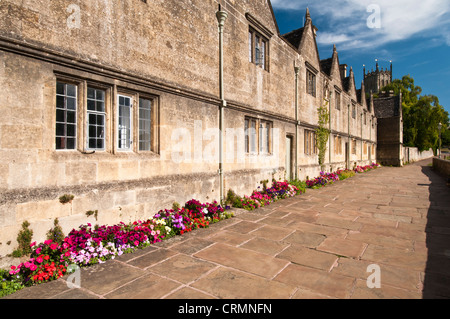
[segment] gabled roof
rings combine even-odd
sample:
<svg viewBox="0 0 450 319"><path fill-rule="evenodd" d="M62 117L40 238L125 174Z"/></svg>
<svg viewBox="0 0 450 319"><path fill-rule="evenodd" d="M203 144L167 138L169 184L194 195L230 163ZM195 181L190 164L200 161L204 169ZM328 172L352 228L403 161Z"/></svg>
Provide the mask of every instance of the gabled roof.
<svg viewBox="0 0 450 319"><path fill-rule="evenodd" d="M331 57L331 58L323 60L320 61L320 64L322 72L324 72L326 75L331 76L331 72L333 61L333 57Z"/></svg>
<svg viewBox="0 0 450 319"><path fill-rule="evenodd" d="M280 35L284 38L297 49L299 48L303 36L304 28L304 27L297 29L289 32L283 35Z"/></svg>

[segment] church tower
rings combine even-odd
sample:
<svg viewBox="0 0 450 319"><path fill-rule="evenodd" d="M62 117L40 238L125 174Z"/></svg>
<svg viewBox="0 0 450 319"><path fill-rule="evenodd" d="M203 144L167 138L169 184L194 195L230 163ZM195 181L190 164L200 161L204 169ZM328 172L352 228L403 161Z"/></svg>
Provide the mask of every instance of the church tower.
<svg viewBox="0 0 450 319"><path fill-rule="evenodd" d="M390 69L386 68L387 69L379 68L378 60L376 60L376 69L370 72L366 73L365 65L363 70L364 74L364 83L365 91L369 93L378 93L385 86L391 83L393 79L392 76L392 72L393 68L392 61L390 61Z"/></svg>

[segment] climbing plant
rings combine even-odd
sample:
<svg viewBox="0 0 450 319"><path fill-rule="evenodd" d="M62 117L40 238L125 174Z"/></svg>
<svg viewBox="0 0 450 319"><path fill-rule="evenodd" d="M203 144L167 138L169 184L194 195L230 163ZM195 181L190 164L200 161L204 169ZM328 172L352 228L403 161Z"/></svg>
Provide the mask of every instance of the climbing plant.
<svg viewBox="0 0 450 319"><path fill-rule="evenodd" d="M325 164L325 158L327 149L327 145L330 133L328 126L330 120L329 116L328 107L329 101L324 99L324 104L320 105L318 109L318 122L319 126L316 130L316 145L318 150L319 164L323 172L325 168L324 162Z"/></svg>

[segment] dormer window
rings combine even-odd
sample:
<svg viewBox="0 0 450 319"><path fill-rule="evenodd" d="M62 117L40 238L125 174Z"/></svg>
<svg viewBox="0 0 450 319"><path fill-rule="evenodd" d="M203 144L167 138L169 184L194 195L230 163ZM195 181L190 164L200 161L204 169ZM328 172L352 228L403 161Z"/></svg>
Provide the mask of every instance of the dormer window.
<svg viewBox="0 0 450 319"><path fill-rule="evenodd" d="M255 30L251 28L249 30L249 62L253 63L265 70L267 70L267 56L268 40Z"/></svg>

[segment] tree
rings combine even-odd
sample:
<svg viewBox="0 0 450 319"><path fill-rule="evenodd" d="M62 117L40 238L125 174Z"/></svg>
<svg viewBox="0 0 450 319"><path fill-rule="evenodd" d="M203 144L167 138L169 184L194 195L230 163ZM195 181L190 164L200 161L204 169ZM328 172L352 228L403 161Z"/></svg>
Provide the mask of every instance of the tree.
<svg viewBox="0 0 450 319"><path fill-rule="evenodd" d="M316 142L319 153L318 155L319 159L319 164L323 172L325 170L325 166L324 166L328 140L329 139L330 131L328 128L329 121L330 119L328 109L328 105L329 101L325 101L325 104L320 106L318 109L318 122L319 126L316 130Z"/></svg>
<svg viewBox="0 0 450 319"><path fill-rule="evenodd" d="M439 99L433 95L427 95L421 96L422 88L415 85L414 80L410 75L405 75L401 80L396 79L391 83L383 88L382 91L393 91L395 95L402 94L403 130L403 143L405 146L416 147L421 151L433 148L434 152L439 148L439 134L438 125L440 122L443 126L442 132L448 130L449 115L439 103Z"/></svg>

